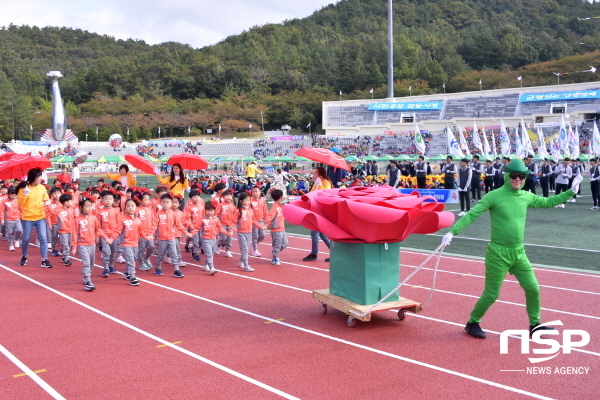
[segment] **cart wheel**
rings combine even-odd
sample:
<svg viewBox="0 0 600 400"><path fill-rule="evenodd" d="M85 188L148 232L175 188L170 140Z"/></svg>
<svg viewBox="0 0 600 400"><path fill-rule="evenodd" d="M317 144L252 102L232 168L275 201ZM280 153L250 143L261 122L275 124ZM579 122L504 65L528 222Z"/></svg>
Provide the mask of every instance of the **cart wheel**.
<svg viewBox="0 0 600 400"><path fill-rule="evenodd" d="M401 321L405 319L405 311L404 309L400 309L398 312L398 319Z"/></svg>
<svg viewBox="0 0 600 400"><path fill-rule="evenodd" d="M327 305L323 303L321 303L321 305L320 310L322 314L326 314L328 310Z"/></svg>
<svg viewBox="0 0 600 400"><path fill-rule="evenodd" d="M347 325L352 328L356 326L356 322L357 320L351 316L349 316L347 320Z"/></svg>

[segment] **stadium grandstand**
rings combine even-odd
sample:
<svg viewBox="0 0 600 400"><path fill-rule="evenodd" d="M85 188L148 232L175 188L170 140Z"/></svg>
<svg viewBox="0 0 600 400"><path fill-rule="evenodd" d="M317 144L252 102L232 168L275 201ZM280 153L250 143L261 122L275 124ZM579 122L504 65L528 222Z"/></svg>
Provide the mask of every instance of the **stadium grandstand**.
<svg viewBox="0 0 600 400"><path fill-rule="evenodd" d="M351 157L415 155L414 130L417 122L426 145L426 155L430 157L448 153L446 136L442 134L446 127L450 127L456 135L461 128L472 152L477 152L471 141L471 136L474 124L479 132L483 129L490 140L496 139L496 149L501 148L498 140L501 120L505 123L512 145L513 154L515 133L522 117L530 133L534 149L537 153L537 127L543 132L547 143L558 132L561 117L578 129L580 136L580 148L582 155L587 153L594 121L600 120L600 83L589 83L492 90L441 95L417 96L389 99L373 99L327 102L323 102L323 125L326 135L268 137L255 140L191 141L178 139L154 140L133 144L125 143L116 150L101 142L71 142L67 146L50 142L13 142L8 144L11 150L20 153L32 152L50 157L74 155L78 152L85 152L91 160L107 156L123 156L127 154L135 154L152 156L157 158L185 152L199 154L207 158L219 156L251 156L260 160L269 157L293 156L294 151L304 146L328 148L337 148L344 157Z"/></svg>

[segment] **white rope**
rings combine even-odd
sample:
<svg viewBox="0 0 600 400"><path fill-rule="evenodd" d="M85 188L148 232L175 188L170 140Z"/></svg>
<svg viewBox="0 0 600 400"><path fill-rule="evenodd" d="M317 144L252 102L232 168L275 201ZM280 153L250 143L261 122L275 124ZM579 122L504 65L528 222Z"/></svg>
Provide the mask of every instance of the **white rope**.
<svg viewBox="0 0 600 400"><path fill-rule="evenodd" d="M387 300L387 299L410 279L429 262L430 259L436 255L437 257L433 273L433 280L429 296L425 303L421 307L422 310L428 305L432 298L435 286L438 267L445 245L441 244L431 253L428 256L419 266L396 287L392 290L378 302L370 307L364 312L359 314L353 310L348 310L348 312L360 318L363 318L374 310L378 306Z"/></svg>

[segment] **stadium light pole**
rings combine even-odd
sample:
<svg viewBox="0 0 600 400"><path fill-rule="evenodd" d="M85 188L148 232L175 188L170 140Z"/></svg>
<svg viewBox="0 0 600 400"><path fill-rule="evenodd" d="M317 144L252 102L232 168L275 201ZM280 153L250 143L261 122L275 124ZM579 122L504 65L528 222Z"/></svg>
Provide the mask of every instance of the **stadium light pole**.
<svg viewBox="0 0 600 400"><path fill-rule="evenodd" d="M393 75L393 4L392 0L388 0L388 98L394 98L394 91L393 84L394 80Z"/></svg>

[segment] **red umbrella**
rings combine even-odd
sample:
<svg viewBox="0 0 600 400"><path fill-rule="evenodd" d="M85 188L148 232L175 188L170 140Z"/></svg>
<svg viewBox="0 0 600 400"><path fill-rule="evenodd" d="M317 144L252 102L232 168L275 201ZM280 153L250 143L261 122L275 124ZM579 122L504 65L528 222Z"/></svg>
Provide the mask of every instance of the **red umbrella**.
<svg viewBox="0 0 600 400"><path fill-rule="evenodd" d="M8 152L1 155L0 156L0 161L6 161L15 156L21 155L21 154L13 152ZM29 152L25 154L28 155L32 154Z"/></svg>
<svg viewBox="0 0 600 400"><path fill-rule="evenodd" d="M168 165L180 164L183 169L188 170L203 170L207 168L209 164L204 159L197 155L193 154L185 153L172 155L167 162Z"/></svg>
<svg viewBox="0 0 600 400"><path fill-rule="evenodd" d="M44 170L51 167L51 163L47 158L39 156L29 155L18 155L10 158L8 161L0 163L0 179L9 179L18 178L20 179L27 175L30 169L37 168Z"/></svg>
<svg viewBox="0 0 600 400"><path fill-rule="evenodd" d="M124 157L126 161L134 167L146 173L156 175L156 167L148 160L138 155L134 154L126 154Z"/></svg>
<svg viewBox="0 0 600 400"><path fill-rule="evenodd" d="M345 160L337 154L328 149L308 147L303 147L295 152L295 154L299 155L311 160L332 166L336 168L341 168L346 170L350 170L350 169Z"/></svg>

